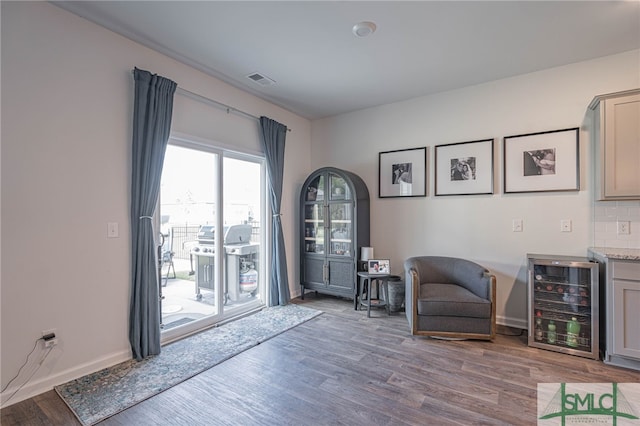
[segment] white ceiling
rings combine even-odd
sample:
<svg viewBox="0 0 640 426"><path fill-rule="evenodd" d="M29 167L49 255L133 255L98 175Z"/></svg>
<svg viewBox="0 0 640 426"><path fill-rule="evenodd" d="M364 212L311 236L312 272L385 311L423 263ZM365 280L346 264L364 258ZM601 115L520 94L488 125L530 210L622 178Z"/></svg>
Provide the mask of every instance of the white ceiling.
<svg viewBox="0 0 640 426"><path fill-rule="evenodd" d="M254 1L66 1L53 3L178 60L307 118L315 119L462 87L640 48L640 0L625 1L408 1ZM368 38L356 38L351 31L353 25L361 21L374 21L379 29ZM245 77L255 71L275 80L276 84L263 87Z"/></svg>

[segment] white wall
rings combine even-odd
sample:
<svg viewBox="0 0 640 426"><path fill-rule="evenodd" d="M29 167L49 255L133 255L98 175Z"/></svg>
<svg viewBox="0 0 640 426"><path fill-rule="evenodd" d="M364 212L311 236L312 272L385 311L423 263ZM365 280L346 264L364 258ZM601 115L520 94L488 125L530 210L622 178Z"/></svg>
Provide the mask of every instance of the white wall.
<svg viewBox="0 0 640 426"><path fill-rule="evenodd" d="M44 329L57 328L59 343L27 386L12 399L11 403L52 388L51 386L129 358L128 319L130 277L129 246L129 178L133 88L131 71L134 66L168 77L186 89L233 106L257 116L266 115L294 129L287 136L286 163L282 210L291 289L297 291L296 235L297 193L310 170L310 122L119 36L45 2L2 2L2 186L1 355L2 387L15 375ZM257 122L175 95L173 130L253 152L259 150ZM120 238L106 239L107 222L119 222ZM34 370L30 364L15 383L20 385ZM13 384L2 396L2 403L16 389ZM31 359L40 359L43 350L37 349Z"/></svg>
<svg viewBox="0 0 640 426"><path fill-rule="evenodd" d="M595 95L640 87L639 51L626 53L525 75L319 120L312 123L312 167L333 166L353 171L365 180L371 193L371 241L377 257L391 258L393 273L402 273L404 259L416 255L446 255L468 258L484 265L497 275L498 323L526 327L526 254L536 253L586 256L588 247L594 244L591 155L587 134L581 132L580 150L581 188L579 192L504 194L502 190L502 138L506 136L581 126L588 105ZM435 145L476 140L495 138L495 194L485 195L435 197L433 189L433 150ZM378 198L378 152L422 146L429 147L428 170L428 196L424 198ZM520 233L512 233L512 220L516 218L523 219L525 229ZM571 219L573 227L572 233L560 233L561 219Z"/></svg>

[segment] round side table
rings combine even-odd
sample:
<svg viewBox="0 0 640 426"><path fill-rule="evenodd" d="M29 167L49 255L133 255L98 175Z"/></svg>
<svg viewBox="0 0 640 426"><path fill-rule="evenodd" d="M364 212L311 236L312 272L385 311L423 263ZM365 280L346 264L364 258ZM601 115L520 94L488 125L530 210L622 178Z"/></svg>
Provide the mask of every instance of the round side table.
<svg viewBox="0 0 640 426"><path fill-rule="evenodd" d="M372 307L377 308L384 308L390 316L386 283L391 274L371 274L367 272L358 272L357 274L359 278L358 287L358 306L367 306L367 317L370 318L370 311ZM377 281L377 293L376 298L372 298L372 282ZM363 296L366 288L366 298Z"/></svg>

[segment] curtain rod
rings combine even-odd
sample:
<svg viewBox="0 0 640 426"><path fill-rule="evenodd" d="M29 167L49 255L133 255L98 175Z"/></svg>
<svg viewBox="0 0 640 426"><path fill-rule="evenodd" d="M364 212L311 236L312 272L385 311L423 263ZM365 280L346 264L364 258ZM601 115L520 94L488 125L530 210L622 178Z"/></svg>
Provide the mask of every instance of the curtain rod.
<svg viewBox="0 0 640 426"><path fill-rule="evenodd" d="M187 90L182 88L178 86L176 89L176 93L178 93L198 101L205 103L210 104L214 106L226 109L227 113L233 112L244 116L248 118L254 119L259 121L260 118L251 114L228 105L203 96Z"/></svg>
<svg viewBox="0 0 640 426"><path fill-rule="evenodd" d="M247 118L254 119L260 122L260 118L256 116L231 106L223 103L203 96L193 92L189 91L178 86L176 89L176 92L185 96L201 102L225 109L227 113L233 112L243 116ZM287 132L291 132L291 128L287 128Z"/></svg>
<svg viewBox="0 0 640 426"><path fill-rule="evenodd" d="M186 90L177 85L176 89L176 93L180 94L198 101L218 107L226 110L227 114L233 112L243 116L250 119L260 120L261 118L231 106L223 103L203 96L193 92ZM291 132L291 128L287 128L287 132ZM132 70L132 74L135 72Z"/></svg>

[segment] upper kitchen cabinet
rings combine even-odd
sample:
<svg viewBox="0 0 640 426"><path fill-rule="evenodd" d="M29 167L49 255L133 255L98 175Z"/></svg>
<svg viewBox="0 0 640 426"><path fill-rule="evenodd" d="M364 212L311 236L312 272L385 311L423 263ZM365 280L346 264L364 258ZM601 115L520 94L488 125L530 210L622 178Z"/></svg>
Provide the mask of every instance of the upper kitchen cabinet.
<svg viewBox="0 0 640 426"><path fill-rule="evenodd" d="M596 96L589 106L586 123L590 134L590 138L595 151L595 187L597 200L640 200L640 89Z"/></svg>

